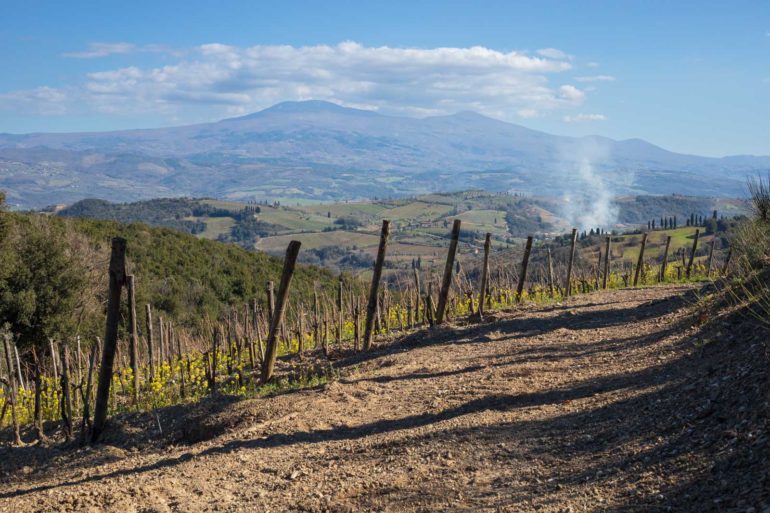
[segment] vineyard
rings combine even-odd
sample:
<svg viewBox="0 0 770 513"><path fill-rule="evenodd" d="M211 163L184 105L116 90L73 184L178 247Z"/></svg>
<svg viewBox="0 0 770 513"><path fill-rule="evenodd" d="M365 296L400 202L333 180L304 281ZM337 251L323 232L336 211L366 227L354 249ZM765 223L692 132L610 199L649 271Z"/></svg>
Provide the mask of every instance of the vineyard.
<svg viewBox="0 0 770 513"><path fill-rule="evenodd" d="M601 290L714 279L729 272L731 250L715 255L716 238L710 238L710 252L696 259L700 232L695 230L690 249L669 253L670 235L663 251L647 249L647 233L632 250L638 259L635 265L614 256L612 245L622 243L628 253L628 237L602 236L594 249L573 230L565 261L553 262L550 246L534 247L530 236L517 266L508 264L511 254L492 254L491 234L487 234L480 269L467 269L456 258L462 223L458 218L451 230L443 275L414 268L411 275L393 276L382 286L382 273L387 256L389 221L384 221L371 286L339 276L333 297L316 285L309 302L306 297L293 297L290 287L301 243L290 242L277 294L273 280L265 283L264 296L230 308L218 319L204 318L201 326L191 330L155 314L150 304L136 305L136 289L143 276L125 274L126 240L114 238L110 262L106 336L85 342L78 336L70 343L55 343L51 338L45 350L33 347L30 353L20 352L10 331L3 332L5 384L0 400L2 426L13 426L16 444L22 444L21 429L33 425L35 439L47 441L46 427L59 425L65 440L97 441L108 416L126 412L152 411L165 406L198 401L211 394L256 397L280 390L313 386L336 379L330 362L346 354L370 350L374 338L396 336L451 321L455 323L479 322L489 312L527 304L555 304L571 296ZM598 254L598 260L588 265L587 254Z"/></svg>

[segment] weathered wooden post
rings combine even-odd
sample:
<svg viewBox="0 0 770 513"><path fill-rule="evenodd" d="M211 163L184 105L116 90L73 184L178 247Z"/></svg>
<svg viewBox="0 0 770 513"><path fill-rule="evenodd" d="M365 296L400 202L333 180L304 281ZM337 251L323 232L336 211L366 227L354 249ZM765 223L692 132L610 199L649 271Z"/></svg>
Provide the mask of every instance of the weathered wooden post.
<svg viewBox="0 0 770 513"><path fill-rule="evenodd" d="M567 272L566 292L566 296L569 297L572 291L571 288L571 282L573 266L574 261L577 238L577 229L573 227L571 238L571 246Z"/></svg>
<svg viewBox="0 0 770 513"><path fill-rule="evenodd" d="M638 283L638 281L642 267L644 264L644 253L646 245L648 234L644 232L641 243L640 251L634 276L633 286L636 287Z"/></svg>
<svg viewBox="0 0 770 513"><path fill-rule="evenodd" d="M611 236L607 236L606 239L605 253L604 268L602 284L602 289L607 289L608 282L609 278L610 265L611 259Z"/></svg>
<svg viewBox="0 0 770 513"><path fill-rule="evenodd" d="M54 343L52 338L49 338L49 344L51 357L52 365L54 376L54 380L58 382L58 373L57 352L56 354Z"/></svg>
<svg viewBox="0 0 770 513"><path fill-rule="evenodd" d="M533 236L528 236L526 244L522 261L521 271L518 282L517 287L517 302L522 302L522 296L527 274L528 264L529 259L532 247L533 240Z"/></svg>
<svg viewBox="0 0 770 513"><path fill-rule="evenodd" d="M547 254L548 276L548 280L551 298L555 298L555 293L554 274L552 258L550 250L550 247L547 247Z"/></svg>
<svg viewBox="0 0 770 513"><path fill-rule="evenodd" d="M416 323L420 324L420 304L422 300L421 285L420 281L419 272L415 267L413 270L416 292L416 299L415 310L414 314Z"/></svg>
<svg viewBox="0 0 770 513"><path fill-rule="evenodd" d="M716 236L714 236L711 241L707 266L707 277L709 277L710 279L712 268L713 258L715 246L716 238Z"/></svg>
<svg viewBox="0 0 770 513"><path fill-rule="evenodd" d="M659 282L665 282L668 260L668 256L671 240L671 236L667 236L662 263L661 264L661 268Z"/></svg>
<svg viewBox="0 0 770 513"><path fill-rule="evenodd" d="M732 246L730 246L728 250L728 253L724 262L721 274L724 276L727 274L732 254Z"/></svg>
<svg viewBox="0 0 770 513"><path fill-rule="evenodd" d="M479 294L479 304L478 311L479 321L483 320L484 301L485 300L489 268L489 255L491 244L491 233L486 233L484 247L483 265L482 269ZM471 315L472 313L472 301L471 304Z"/></svg>
<svg viewBox="0 0 770 513"><path fill-rule="evenodd" d="M48 440L44 432L42 393L42 387L43 369L40 360L39 360L35 346L33 346L32 350L34 369L34 414L33 418L37 439L40 444L44 444Z"/></svg>
<svg viewBox="0 0 770 513"><path fill-rule="evenodd" d="M454 267L454 262L459 239L461 222L459 219L455 219L453 225L450 243L441 286L438 304L435 317L435 324L439 325L443 323L450 287L451 287L452 275Z"/></svg>
<svg viewBox="0 0 770 513"><path fill-rule="evenodd" d="M20 435L20 427L17 412L17 401L18 397L17 392L16 373L15 375L11 354L12 335L9 333L4 333L3 338L4 349L6 364L8 372L8 386L9 400L11 411L12 422L14 431L14 444L18 446L23 445Z"/></svg>
<svg viewBox="0 0 770 513"><path fill-rule="evenodd" d="M383 220L382 225L378 251L375 263L369 294L365 324L363 343L363 350L367 351L371 348L372 338L372 330L374 321L374 317L377 311L378 301L379 295L378 290L384 263L390 224L390 220Z"/></svg>
<svg viewBox="0 0 770 513"><path fill-rule="evenodd" d="M149 303L145 305L146 321L147 338L148 354L150 374L150 381L154 380L155 374L154 340L154 336L151 305Z"/></svg>
<svg viewBox="0 0 770 513"><path fill-rule="evenodd" d="M289 294L289 289L301 243L298 241L291 241L288 246L286 253L277 300L272 314L265 358L262 366L261 379L262 383L266 383L272 378L277 354L277 332L281 324ZM271 286L272 282L269 282L268 290L272 290Z"/></svg>
<svg viewBox="0 0 770 513"><path fill-rule="evenodd" d="M72 400L71 401L70 378L69 353L68 346L62 342L60 350L61 364L61 378L60 382L62 395L61 397L60 408L63 430L66 441L70 441L72 437L73 431Z"/></svg>
<svg viewBox="0 0 770 513"><path fill-rule="evenodd" d="M700 230L696 229L694 240L690 256L686 270L686 278L690 280L691 272L698 243Z"/></svg>
<svg viewBox="0 0 770 513"><path fill-rule="evenodd" d="M126 282L129 303L128 308L129 320L130 365L133 375L133 400L135 405L138 405L139 399L139 390L140 386L139 371L138 333L137 328L136 307L135 284L135 275L127 275L127 284Z"/></svg>
<svg viewBox="0 0 770 513"><path fill-rule="evenodd" d="M159 333L158 356L158 362L161 367L160 372L162 375L163 362L165 358L164 357L165 343L164 345L165 333L166 331L164 327L163 317L159 316Z"/></svg>
<svg viewBox="0 0 770 513"><path fill-rule="evenodd" d="M343 296L343 279L340 273L338 284L337 307L337 343L339 348L343 347L342 346L344 323Z"/></svg>
<svg viewBox="0 0 770 513"><path fill-rule="evenodd" d="M353 315L354 325L354 351L358 352L360 348L360 297L356 297L354 303L354 311Z"/></svg>
<svg viewBox="0 0 770 513"><path fill-rule="evenodd" d="M270 320L272 320L274 314L275 306L274 285L273 281L267 281L267 289L268 315Z"/></svg>
<svg viewBox="0 0 770 513"><path fill-rule="evenodd" d="M117 340L118 325L120 313L120 303L121 291L125 281L125 262L126 240L122 238L117 237L112 239L111 255L109 267L109 290L105 334L94 415L94 422L90 441L95 444L99 439L106 423L110 389Z"/></svg>
<svg viewBox="0 0 770 513"><path fill-rule="evenodd" d="M320 309L317 287L317 284L314 284L314 308L313 331L313 342L316 349L320 346L321 332Z"/></svg>
<svg viewBox="0 0 770 513"><path fill-rule="evenodd" d="M215 331L213 335L212 350L211 349L212 356L211 361L210 384L210 390L212 394L217 394L217 378L219 355L219 348L221 344L227 342L223 326L220 324Z"/></svg>
<svg viewBox="0 0 770 513"><path fill-rule="evenodd" d="M90 408L93 380L93 374L97 356L97 350L99 345L101 345L101 341L97 337L97 344L92 346L89 357L89 365L87 373L85 393L84 395L83 414L81 428L80 443L85 444L87 439L88 429L90 422Z"/></svg>

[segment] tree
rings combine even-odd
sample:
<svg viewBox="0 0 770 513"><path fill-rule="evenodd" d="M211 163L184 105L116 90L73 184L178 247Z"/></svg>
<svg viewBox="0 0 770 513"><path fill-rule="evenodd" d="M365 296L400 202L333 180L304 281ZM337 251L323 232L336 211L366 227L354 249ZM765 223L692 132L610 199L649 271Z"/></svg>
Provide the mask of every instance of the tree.
<svg viewBox="0 0 770 513"><path fill-rule="evenodd" d="M21 349L32 345L45 349L49 338L58 339L73 333L75 327L77 303L84 289L86 272L83 266L73 253L61 227L37 218L32 218L22 228L5 226L5 234L0 245L0 323L9 323L11 332L18 336Z"/></svg>

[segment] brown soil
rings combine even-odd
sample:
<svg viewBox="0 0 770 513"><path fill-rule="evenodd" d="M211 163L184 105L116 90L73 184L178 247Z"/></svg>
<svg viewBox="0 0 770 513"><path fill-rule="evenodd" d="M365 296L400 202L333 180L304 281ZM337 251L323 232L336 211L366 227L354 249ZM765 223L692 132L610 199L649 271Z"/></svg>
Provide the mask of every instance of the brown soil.
<svg viewBox="0 0 770 513"><path fill-rule="evenodd" d="M0 450L0 511L116 511L122 513L184 511L529 511L558 512L607 511L711 511L770 512L770 462L767 333L734 315L711 316L705 311L694 312L692 287L669 286L582 296L557 306L532 306L501 314L479 326L455 326L417 334L382 345L375 354L351 356L336 361L342 378L324 387L251 400L211 400L196 407L114 420L108 443L92 449L26 447Z"/></svg>

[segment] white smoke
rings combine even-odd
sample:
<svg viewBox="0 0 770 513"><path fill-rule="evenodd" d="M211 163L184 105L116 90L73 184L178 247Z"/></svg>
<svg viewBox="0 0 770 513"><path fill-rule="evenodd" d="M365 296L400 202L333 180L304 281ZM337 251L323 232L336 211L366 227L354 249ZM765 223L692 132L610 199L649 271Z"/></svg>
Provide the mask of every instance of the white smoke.
<svg viewBox="0 0 770 513"><path fill-rule="evenodd" d="M584 138L571 143L562 149L563 175L563 215L572 226L582 231L599 228L610 229L617 223L618 209L613 200L617 194L616 185L626 176L618 170L610 170L608 163L611 149L609 143L597 138Z"/></svg>

